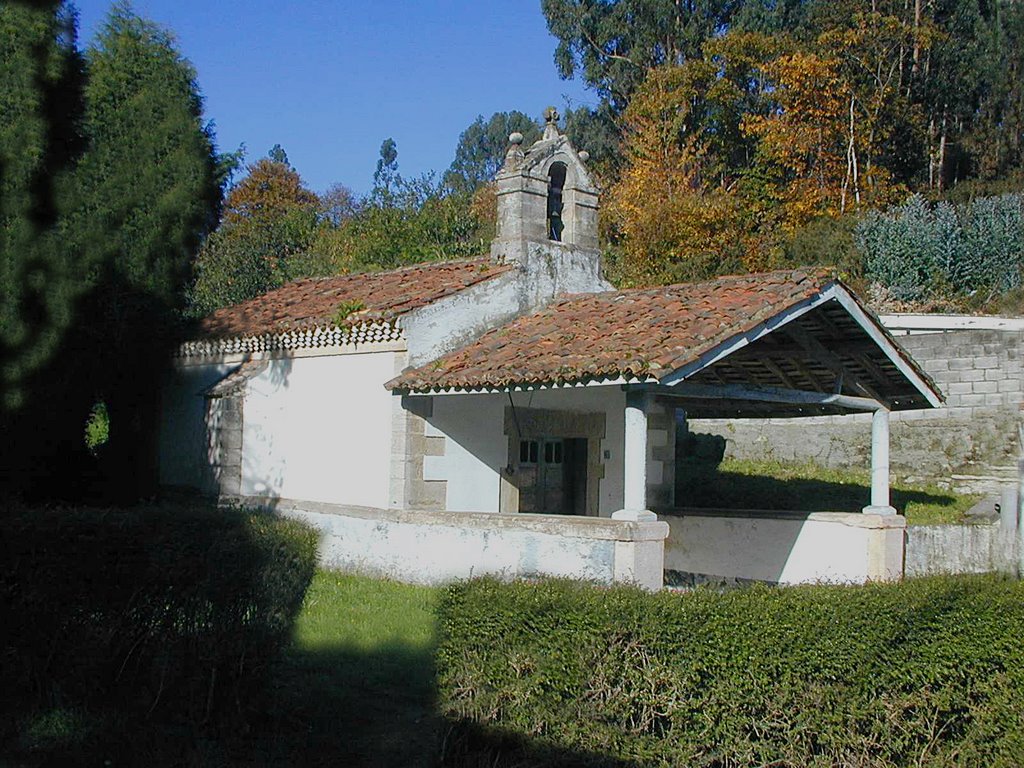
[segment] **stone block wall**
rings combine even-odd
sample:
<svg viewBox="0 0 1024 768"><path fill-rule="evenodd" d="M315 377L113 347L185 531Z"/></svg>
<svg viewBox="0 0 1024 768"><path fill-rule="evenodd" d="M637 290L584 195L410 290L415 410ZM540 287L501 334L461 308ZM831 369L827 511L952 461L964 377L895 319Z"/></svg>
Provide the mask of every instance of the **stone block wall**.
<svg viewBox="0 0 1024 768"><path fill-rule="evenodd" d="M933 333L898 336L897 340L924 368L938 384L946 398L946 407L958 417L971 417L977 412L985 413L995 409L1010 409L1016 412L1024 401L1024 387L1021 380L1021 363L1024 350L1024 331L972 330L958 330Z"/></svg>
<svg viewBox="0 0 1024 768"><path fill-rule="evenodd" d="M970 329L897 336L898 341L937 383L947 400L942 408L893 413L891 425L891 465L894 477L904 480L937 482L963 492L994 493L1003 485L1016 482L1016 460L1020 450L1018 431L1024 394L1020 365L1024 356L1024 331ZM726 438L726 456L747 459L771 459L787 462L813 462L832 467L866 468L870 466L871 416L867 414L796 419L740 420L694 420L689 423L691 432L717 434Z"/></svg>
<svg viewBox="0 0 1024 768"><path fill-rule="evenodd" d="M444 456L446 446L446 437L431 428L427 420L432 410L432 401L428 398L419 399L406 397L394 399L392 418L392 449L390 479L390 507L394 509L404 509L440 511L446 509L447 484L445 480L433 480L425 478L424 459L428 456Z"/></svg>
<svg viewBox="0 0 1024 768"><path fill-rule="evenodd" d="M208 441L208 464L212 471L217 493L222 496L235 496L241 493L243 414L243 398L236 394L231 396L208 398L206 402L206 418Z"/></svg>

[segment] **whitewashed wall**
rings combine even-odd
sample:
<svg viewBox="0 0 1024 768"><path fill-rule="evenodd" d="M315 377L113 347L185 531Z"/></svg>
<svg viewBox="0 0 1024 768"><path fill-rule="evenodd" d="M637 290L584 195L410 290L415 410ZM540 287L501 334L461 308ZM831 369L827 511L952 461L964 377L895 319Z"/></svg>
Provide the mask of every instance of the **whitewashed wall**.
<svg viewBox="0 0 1024 768"><path fill-rule="evenodd" d="M760 513L752 514L703 512L691 514L681 511L675 515L660 516L670 527L665 556L665 569L691 581L752 580L784 584L827 582L834 583L863 583L870 580L898 580L902 575L905 517L859 513Z"/></svg>
<svg viewBox="0 0 1024 768"><path fill-rule="evenodd" d="M204 493L217 493L218 487L211 468L205 418L205 391L239 365L221 364L178 367L170 373L161 394L162 400L159 452L160 485L194 488Z"/></svg>
<svg viewBox="0 0 1024 768"><path fill-rule="evenodd" d="M669 527L657 520L615 520L555 515L531 515L388 510L281 499L245 499L241 502L302 520L321 532L320 561L325 567L426 584L440 584L476 576L493 575L508 579L547 576L569 577L605 584L627 582L654 590L662 587L664 540Z"/></svg>
<svg viewBox="0 0 1024 768"><path fill-rule="evenodd" d="M1019 561L1019 542L1015 526L1004 525L998 522L991 524L915 526L908 528L907 535L905 576L913 577L955 573L979 573L998 572L1017 575Z"/></svg>
<svg viewBox="0 0 1024 768"><path fill-rule="evenodd" d="M250 381L245 398L242 452L242 495L284 497L379 507L388 507L392 417L392 398L382 384L394 375L395 351L313 357L287 358L270 361L268 368Z"/></svg>
<svg viewBox="0 0 1024 768"><path fill-rule="evenodd" d="M623 458L626 393L619 386L610 385L575 389L547 390L531 393L520 393L514 396L516 406L570 410L580 412L603 412L606 416L606 432L601 444L601 454L604 467L604 476L600 482L599 503L599 514L603 517L609 517L614 512L623 508Z"/></svg>

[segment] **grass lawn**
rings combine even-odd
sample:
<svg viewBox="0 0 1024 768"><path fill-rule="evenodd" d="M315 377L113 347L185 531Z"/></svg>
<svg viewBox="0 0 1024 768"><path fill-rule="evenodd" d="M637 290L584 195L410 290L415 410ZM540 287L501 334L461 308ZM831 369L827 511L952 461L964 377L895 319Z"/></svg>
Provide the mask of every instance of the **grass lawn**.
<svg viewBox="0 0 1024 768"><path fill-rule="evenodd" d="M716 468L711 464L692 464L681 480L677 495L677 505L704 508L715 508L858 512L868 504L870 496L870 475L868 471L830 469L811 464L798 465L764 461L745 461L726 459ZM967 509L977 502L980 497L957 494L933 485L914 485L894 483L891 489L892 506L907 517L909 525L948 524L961 522Z"/></svg>
<svg viewBox="0 0 1024 768"><path fill-rule="evenodd" d="M277 673L272 712L265 722L256 724L252 741L253 756L240 761L282 765L381 766L428 766L436 763L440 725L433 713L435 624L434 611L440 590L323 571L316 573L295 628L294 642Z"/></svg>

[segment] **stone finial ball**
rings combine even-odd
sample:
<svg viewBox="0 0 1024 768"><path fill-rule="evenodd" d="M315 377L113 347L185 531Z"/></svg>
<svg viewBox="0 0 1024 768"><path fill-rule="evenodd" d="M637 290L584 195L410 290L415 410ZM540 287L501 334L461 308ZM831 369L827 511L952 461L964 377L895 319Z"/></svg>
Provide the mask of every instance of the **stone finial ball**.
<svg viewBox="0 0 1024 768"><path fill-rule="evenodd" d="M585 150L578 152L579 159L585 163L590 159L590 153Z"/></svg>
<svg viewBox="0 0 1024 768"><path fill-rule="evenodd" d="M523 143L524 139L523 134L517 131L510 134L509 137L509 142L514 145L519 145Z"/></svg>

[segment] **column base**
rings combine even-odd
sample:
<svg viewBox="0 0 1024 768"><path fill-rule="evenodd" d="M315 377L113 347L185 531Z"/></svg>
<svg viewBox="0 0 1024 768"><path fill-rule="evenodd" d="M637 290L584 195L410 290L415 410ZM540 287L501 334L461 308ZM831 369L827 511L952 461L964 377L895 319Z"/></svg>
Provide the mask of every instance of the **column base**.
<svg viewBox="0 0 1024 768"><path fill-rule="evenodd" d="M896 515L897 511L894 507L887 505L870 505L863 508L862 511L865 514L892 515Z"/></svg>
<svg viewBox="0 0 1024 768"><path fill-rule="evenodd" d="M611 518L615 520L620 520L636 522L653 522L657 520L657 515L649 510L632 510L622 509L612 513Z"/></svg>

